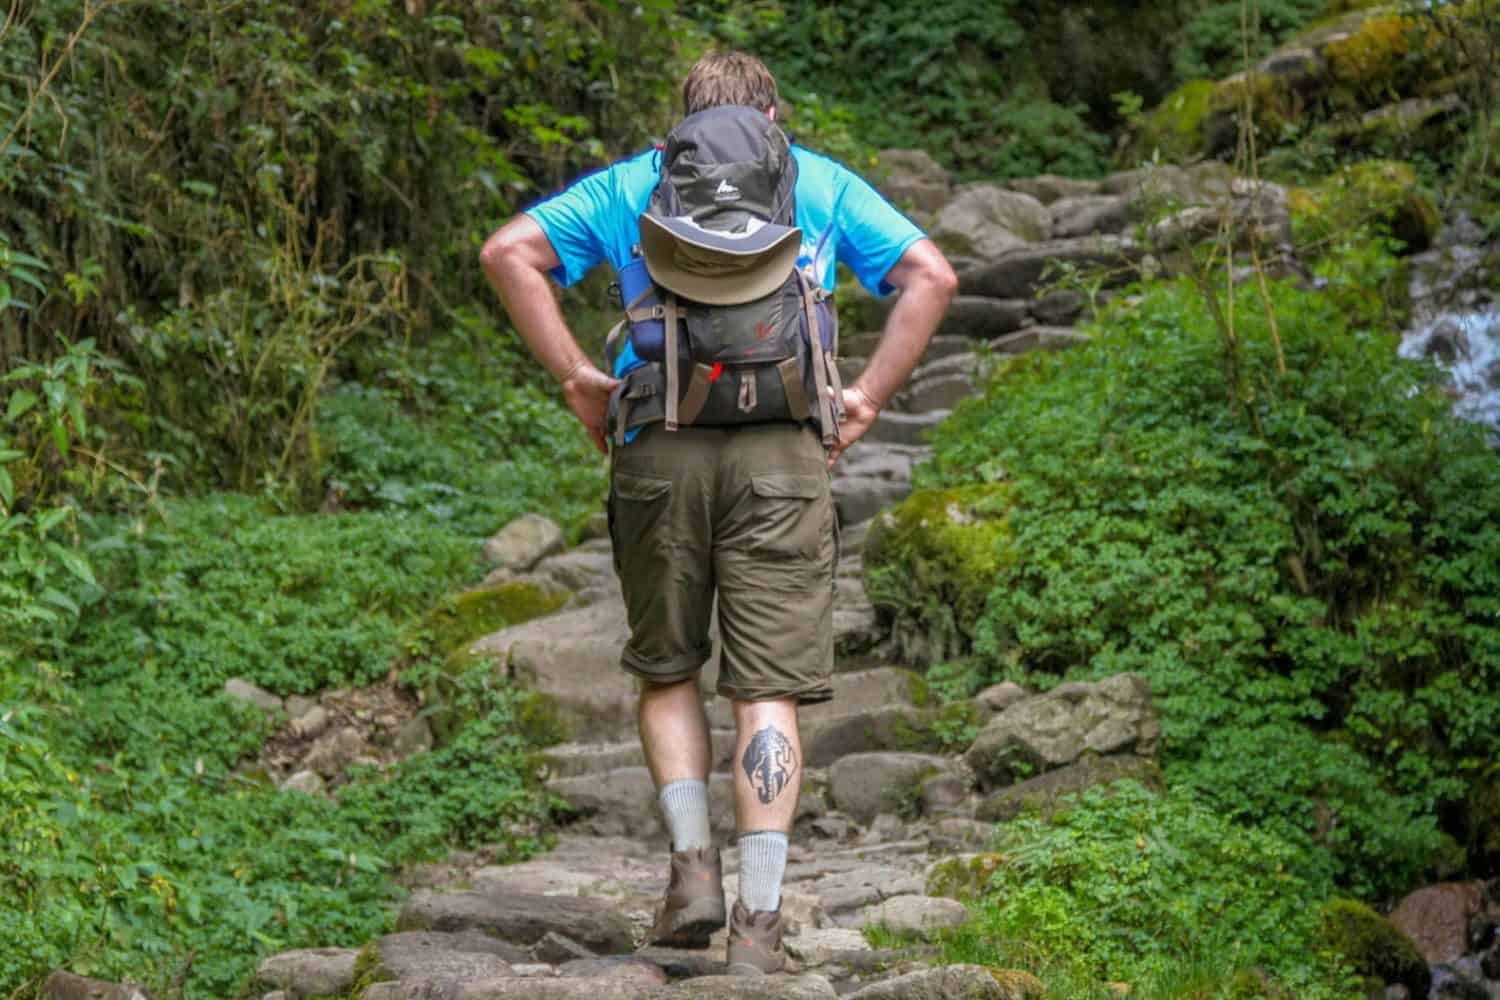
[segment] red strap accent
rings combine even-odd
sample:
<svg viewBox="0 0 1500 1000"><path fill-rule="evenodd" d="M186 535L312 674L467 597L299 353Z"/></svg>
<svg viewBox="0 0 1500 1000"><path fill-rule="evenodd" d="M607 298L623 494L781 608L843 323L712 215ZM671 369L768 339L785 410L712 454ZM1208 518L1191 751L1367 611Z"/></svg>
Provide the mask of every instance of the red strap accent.
<svg viewBox="0 0 1500 1000"><path fill-rule="evenodd" d="M723 371L723 362L713 364L711 373L708 380L711 384L720 377Z"/></svg>

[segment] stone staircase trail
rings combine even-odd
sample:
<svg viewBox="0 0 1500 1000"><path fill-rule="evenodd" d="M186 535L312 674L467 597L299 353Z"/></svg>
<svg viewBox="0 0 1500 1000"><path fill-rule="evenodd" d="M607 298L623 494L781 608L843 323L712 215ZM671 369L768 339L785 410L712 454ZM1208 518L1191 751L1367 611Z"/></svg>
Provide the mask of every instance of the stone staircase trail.
<svg viewBox="0 0 1500 1000"><path fill-rule="evenodd" d="M888 154L887 193L907 205L956 262L961 288L922 363L867 436L848 450L834 471L833 488L843 527L835 610L835 698L802 711L803 780L783 898L793 970L770 978L726 977L724 931L705 952L639 947L666 885L668 841L635 731L635 684L617 665L628 630L606 538L562 552L559 535L494 579L527 580L574 595L561 612L491 634L471 647L495 659L497 671L550 697L577 738L543 754L545 786L572 811L552 851L522 864L494 865L484 852L463 852L403 874L412 894L399 913L396 932L362 947L292 951L264 961L256 978L266 1000L282 1000L358 991L368 1000L539 998L543 1000L713 998L1038 998L1042 984L1020 971L939 965L930 934L971 919L960 898L983 884L996 859L982 853L997 821L1095 783L1125 776L1155 783L1157 726L1145 683L1129 674L1034 695L1013 684L996 685L965 704L938 706L920 675L897 665L864 588L862 548L870 518L909 494L912 468L928 454L927 433L979 387L984 357L1065 348L1087 338L1073 326L1087 311L1082 293L1044 288L1056 268L1105 267L1100 298L1135 274L1146 254L1124 231L1143 218L1155 184L1179 200L1227 198L1242 216L1252 202L1273 230L1284 222L1284 191L1245 187L1220 164L1128 172L1095 183L1051 177L955 188L924 153ZM710 661L701 682L712 735L711 807L716 839L731 845L734 733L728 704L713 694L718 663ZM879 333L859 332L843 337L841 367L851 380L877 345ZM1201 203L1153 225L1181 234L1206 225ZM863 326L878 330L892 302L867 297L858 304ZM862 929L878 925L907 936L899 949L872 948ZM735 897L738 857L732 846L725 851L725 892Z"/></svg>

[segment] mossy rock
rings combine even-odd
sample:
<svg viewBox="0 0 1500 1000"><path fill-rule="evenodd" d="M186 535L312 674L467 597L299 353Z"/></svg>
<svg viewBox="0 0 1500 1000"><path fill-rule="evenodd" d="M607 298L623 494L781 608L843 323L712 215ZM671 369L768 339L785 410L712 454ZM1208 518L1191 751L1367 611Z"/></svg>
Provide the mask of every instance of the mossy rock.
<svg viewBox="0 0 1500 1000"><path fill-rule="evenodd" d="M1289 205L1298 242L1319 243L1369 224L1382 226L1403 243L1408 252L1420 252L1431 245L1442 223L1441 215L1432 199L1418 188L1415 170L1409 164L1387 160L1371 160L1351 165L1310 187L1294 188L1289 193Z"/></svg>
<svg viewBox="0 0 1500 1000"><path fill-rule="evenodd" d="M1007 1000L1043 1000L1047 994L1046 986L1042 981L1032 974L1022 970L987 966L987 970L1004 991Z"/></svg>
<svg viewBox="0 0 1500 1000"><path fill-rule="evenodd" d="M1350 899L1334 899L1322 908L1319 936L1329 949L1343 956L1359 974L1378 978L1388 984L1401 984L1415 997L1426 997L1430 986L1430 971L1415 943L1403 932L1364 903Z"/></svg>
<svg viewBox="0 0 1500 1000"><path fill-rule="evenodd" d="M988 887L992 876L1005 862L1005 857L999 853L986 852L964 857L954 857L939 863L930 869L926 879L925 891L927 895L944 897L966 902L976 899L982 895Z"/></svg>
<svg viewBox="0 0 1500 1000"><path fill-rule="evenodd" d="M1193 80L1180 85L1142 118L1129 144L1127 158L1131 162L1151 161L1178 162L1189 159L1201 152L1204 146L1204 125L1213 109L1214 81Z"/></svg>
<svg viewBox="0 0 1500 1000"><path fill-rule="evenodd" d="M882 513L871 526L865 549L866 587L878 611L893 620L893 631L910 661L933 662L963 654L997 575L1016 560L1009 522L1012 492L1009 484L978 484L950 488L918 490L897 506Z"/></svg>
<svg viewBox="0 0 1500 1000"><path fill-rule="evenodd" d="M378 983L391 981L396 978L383 968L379 940L372 940L364 945L358 953L355 960L352 985L347 995L350 1000L361 1000L369 987Z"/></svg>

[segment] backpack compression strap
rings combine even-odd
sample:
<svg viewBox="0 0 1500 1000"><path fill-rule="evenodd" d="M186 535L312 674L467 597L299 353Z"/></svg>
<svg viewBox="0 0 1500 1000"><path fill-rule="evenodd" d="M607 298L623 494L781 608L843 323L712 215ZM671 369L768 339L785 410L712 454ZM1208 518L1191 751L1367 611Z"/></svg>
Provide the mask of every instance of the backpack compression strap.
<svg viewBox="0 0 1500 1000"><path fill-rule="evenodd" d="M842 399L835 399L830 370L829 360L823 348L821 332L816 309L817 296L822 288L815 288L809 276L798 268L796 272L800 283L812 357L814 386L817 393L817 413L822 432L822 442L827 449L836 446L839 439L838 420Z"/></svg>
<svg viewBox="0 0 1500 1000"><path fill-rule="evenodd" d="M665 399L665 427L667 431L677 431L679 423L679 380L678 333L679 311L677 299L674 293L666 292L664 296L664 344L666 376Z"/></svg>

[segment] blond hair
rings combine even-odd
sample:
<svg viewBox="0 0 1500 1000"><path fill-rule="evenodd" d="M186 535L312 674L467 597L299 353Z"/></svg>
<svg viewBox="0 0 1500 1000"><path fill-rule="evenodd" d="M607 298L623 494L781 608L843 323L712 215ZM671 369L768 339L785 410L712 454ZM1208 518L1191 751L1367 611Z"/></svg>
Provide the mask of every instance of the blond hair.
<svg viewBox="0 0 1500 1000"><path fill-rule="evenodd" d="M777 87L773 77L761 59L738 51L708 52L701 57L688 73L683 85L684 113L690 115L707 108L725 105L745 105L767 111L777 104Z"/></svg>

